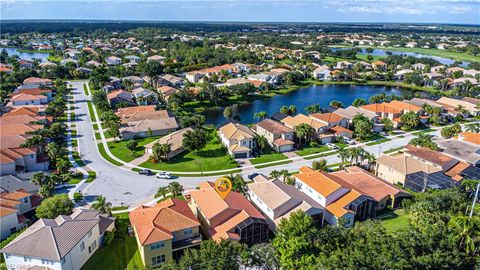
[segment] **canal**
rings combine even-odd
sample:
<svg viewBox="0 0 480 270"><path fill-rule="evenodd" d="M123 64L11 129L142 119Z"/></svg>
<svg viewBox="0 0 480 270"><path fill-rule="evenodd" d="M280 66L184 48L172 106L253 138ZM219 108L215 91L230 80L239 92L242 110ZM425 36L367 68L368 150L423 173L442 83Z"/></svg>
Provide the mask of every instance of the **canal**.
<svg viewBox="0 0 480 270"><path fill-rule="evenodd" d="M403 95L403 91L399 88L386 87L382 86L352 85L314 85L302 88L283 95L278 95L271 98L255 100L249 103L234 105L232 108L235 114L239 115L242 123L247 124L253 123L257 121L254 117L254 113L264 111L269 115L279 111L282 106L296 105L298 113L305 113L304 108L311 104L317 103L323 108L327 108L332 100L341 101L345 107L350 105L357 98L363 98L367 100L371 96L382 93L389 94ZM202 113L206 118L207 124L212 124L217 125L225 121L223 114L223 108L208 109Z"/></svg>
<svg viewBox="0 0 480 270"><path fill-rule="evenodd" d="M6 50L9 56L16 55L18 55L20 59L24 60L28 60L39 59L43 62L47 61L49 54L48 52L42 52L38 51L32 52L23 52L18 50L17 48L8 47L6 48L0 48L0 51L5 50Z"/></svg>

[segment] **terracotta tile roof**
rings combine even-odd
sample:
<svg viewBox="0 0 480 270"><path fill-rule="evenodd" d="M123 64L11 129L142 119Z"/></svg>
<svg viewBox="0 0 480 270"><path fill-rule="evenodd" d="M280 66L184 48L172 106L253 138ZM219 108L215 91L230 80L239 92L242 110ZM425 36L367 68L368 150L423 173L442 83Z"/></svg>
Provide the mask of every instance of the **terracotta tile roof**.
<svg viewBox="0 0 480 270"><path fill-rule="evenodd" d="M39 109L36 107L16 107L18 108L14 108L10 111L8 113L4 114L4 116L19 115L26 115L33 116L38 115L38 113Z"/></svg>
<svg viewBox="0 0 480 270"><path fill-rule="evenodd" d="M361 196L361 194L354 190L350 190L349 192L334 202L326 206L326 209L336 217L339 218L343 216L348 213L352 213L354 212L348 209L347 210L348 205Z"/></svg>
<svg viewBox="0 0 480 270"><path fill-rule="evenodd" d="M459 138L465 141L475 144L480 145L480 133L467 132L463 132L458 135L460 135Z"/></svg>
<svg viewBox="0 0 480 270"><path fill-rule="evenodd" d="M386 63L382 61L376 60L378 61L374 61L372 64L376 66L381 66L386 65Z"/></svg>
<svg viewBox="0 0 480 270"><path fill-rule="evenodd" d="M331 128L330 129L336 134L345 133L343 132L353 134L353 131L350 130L340 126L337 125Z"/></svg>
<svg viewBox="0 0 480 270"><path fill-rule="evenodd" d="M51 83L52 81L53 80L47 79L46 79L35 77L29 77L23 81L23 84L40 84Z"/></svg>
<svg viewBox="0 0 480 270"><path fill-rule="evenodd" d="M19 189L19 190L12 192L4 193L0 194L0 198L4 199L15 200L19 200L26 197L30 197L31 195L31 194L22 189Z"/></svg>
<svg viewBox="0 0 480 270"><path fill-rule="evenodd" d="M344 119L345 119L344 117L335 113L313 113L315 114L311 114L310 117L321 121L327 123L334 123L342 121Z"/></svg>
<svg viewBox="0 0 480 270"><path fill-rule="evenodd" d="M420 147L416 147L411 145L407 145L405 148L407 149L404 152L412 156L414 156L428 161L434 164L441 166L443 170L447 170L449 169L459 162L459 161L454 158L451 157L436 151L431 150L427 148Z"/></svg>
<svg viewBox="0 0 480 270"><path fill-rule="evenodd" d="M2 149L7 148L18 148L21 144L25 142L27 138L31 137L31 135L23 134L16 134L12 135L4 135L0 136L0 147L2 147Z"/></svg>
<svg viewBox="0 0 480 270"><path fill-rule="evenodd" d="M200 224L197 220L185 201L170 198L152 207L143 206L136 209L129 214L131 224L135 227L138 239L142 245L147 245L169 239L173 239L173 233L177 231L200 226Z"/></svg>
<svg viewBox="0 0 480 270"><path fill-rule="evenodd" d="M270 119L265 119L260 122L259 122L255 125L258 126L266 130L271 133L276 134L288 134L293 132L293 130L287 127L280 123Z"/></svg>
<svg viewBox="0 0 480 270"><path fill-rule="evenodd" d="M400 114L402 111L393 107L392 107L387 103L372 103L374 104L370 104L362 106L361 107L361 108L377 113L383 113Z"/></svg>
<svg viewBox="0 0 480 270"><path fill-rule="evenodd" d="M295 117L289 116L281 120L281 122L285 124L288 127L293 129L294 128L299 125L303 123L311 126L315 129L319 129L327 126L325 123L318 121L307 116L302 114L297 114L299 115L293 116Z"/></svg>
<svg viewBox="0 0 480 270"><path fill-rule="evenodd" d="M398 195L405 196L410 196L410 194L402 189L395 186L356 166L351 166L339 171L331 173L330 175L337 177L336 181L340 180L342 186L345 186L355 190L360 193L367 196L371 197L377 201L381 201L386 197L392 196L393 197Z"/></svg>
<svg viewBox="0 0 480 270"><path fill-rule="evenodd" d="M0 217L4 217L17 212L17 210L13 208L1 206L0 204Z"/></svg>
<svg viewBox="0 0 480 270"><path fill-rule="evenodd" d="M275 140L274 139L273 144L274 144L278 146L291 145L296 144L292 141L280 138Z"/></svg>
<svg viewBox="0 0 480 270"><path fill-rule="evenodd" d="M241 140L247 138L253 138L254 136L254 132L244 125L238 124L229 123L229 124L222 126L219 130L220 133L224 134L225 137L230 140L233 139Z"/></svg>
<svg viewBox="0 0 480 270"><path fill-rule="evenodd" d="M145 112L150 112L155 111L156 106L154 105L146 105L144 106L136 106L123 108L119 108L116 113L119 117L121 117L125 115L136 114L134 113Z"/></svg>
<svg viewBox="0 0 480 270"><path fill-rule="evenodd" d="M412 111L417 112L421 110L422 110L422 108L418 106L406 102L394 100L389 103L388 103L390 107L400 110L408 111Z"/></svg>
<svg viewBox="0 0 480 270"><path fill-rule="evenodd" d="M46 116L39 116L33 115L35 116L25 115L9 115L5 116L5 115L1 117L0 118L0 125L3 126L19 124L27 124L36 122L40 121L44 121L46 120Z"/></svg>
<svg viewBox="0 0 480 270"><path fill-rule="evenodd" d="M11 124L7 126L9 127L0 129L0 136L7 135L20 135L34 132L44 127L43 125L33 124Z"/></svg>
<svg viewBox="0 0 480 270"><path fill-rule="evenodd" d="M445 172L445 176L446 175L450 177L457 182L463 180L463 176L461 176L461 173L466 169L471 166L471 165L465 162L460 162L453 166L452 168Z"/></svg>
<svg viewBox="0 0 480 270"><path fill-rule="evenodd" d="M294 175L293 176L301 181L320 194L324 197L327 197L342 187L341 185L329 177L326 173L320 171L302 172Z"/></svg>
<svg viewBox="0 0 480 270"><path fill-rule="evenodd" d="M4 148L0 149L0 163L4 164L5 163L11 163L15 162L17 158L22 158L27 155L33 154L36 153L32 150L27 148Z"/></svg>
<svg viewBox="0 0 480 270"><path fill-rule="evenodd" d="M47 97L42 95L37 95L22 93L18 93L20 94L14 94L11 98L12 101L20 101L37 100L44 99Z"/></svg>
<svg viewBox="0 0 480 270"><path fill-rule="evenodd" d="M28 94L35 95L42 95L44 93L50 93L53 91L50 89L46 89L33 88L29 89L21 89L15 92L18 93Z"/></svg>

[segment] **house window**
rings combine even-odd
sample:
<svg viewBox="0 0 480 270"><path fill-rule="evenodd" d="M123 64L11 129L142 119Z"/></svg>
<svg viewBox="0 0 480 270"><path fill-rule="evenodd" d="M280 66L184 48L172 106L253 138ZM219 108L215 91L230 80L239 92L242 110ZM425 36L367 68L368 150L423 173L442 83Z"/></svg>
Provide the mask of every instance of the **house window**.
<svg viewBox="0 0 480 270"><path fill-rule="evenodd" d="M27 197L25 198L24 199L24 203L28 203L29 202L29 198Z"/></svg>
<svg viewBox="0 0 480 270"><path fill-rule="evenodd" d="M92 231L89 231L87 236L89 239L92 235Z"/></svg>
<svg viewBox="0 0 480 270"><path fill-rule="evenodd" d="M154 266L165 262L165 255L161 255L159 256L153 257L152 260L152 265Z"/></svg>
<svg viewBox="0 0 480 270"><path fill-rule="evenodd" d="M184 235L191 235L193 233L193 229L186 229L188 230L184 230Z"/></svg>
<svg viewBox="0 0 480 270"><path fill-rule="evenodd" d="M151 250L160 249L158 248L163 248L165 245L165 243L163 242L159 242L151 245Z"/></svg>
<svg viewBox="0 0 480 270"><path fill-rule="evenodd" d="M85 243L83 242L80 243L80 247L81 253L85 248Z"/></svg>
<svg viewBox="0 0 480 270"><path fill-rule="evenodd" d="M31 262L31 257L28 257L24 256L24 261L27 262Z"/></svg>
<svg viewBox="0 0 480 270"><path fill-rule="evenodd" d="M66 262L65 258L62 258L61 260L61 264L64 264Z"/></svg>

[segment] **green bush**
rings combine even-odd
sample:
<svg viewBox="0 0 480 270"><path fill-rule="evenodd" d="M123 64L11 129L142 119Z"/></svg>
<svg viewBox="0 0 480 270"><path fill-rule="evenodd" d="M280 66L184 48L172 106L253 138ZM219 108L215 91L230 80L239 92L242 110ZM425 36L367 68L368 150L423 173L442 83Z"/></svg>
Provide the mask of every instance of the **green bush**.
<svg viewBox="0 0 480 270"><path fill-rule="evenodd" d="M79 202L83 200L83 194L80 192L75 192L74 194L74 198L75 202Z"/></svg>
<svg viewBox="0 0 480 270"><path fill-rule="evenodd" d="M108 231L106 233L105 231L104 242L104 246L108 246L109 245L113 242L115 234L113 233L115 232Z"/></svg>

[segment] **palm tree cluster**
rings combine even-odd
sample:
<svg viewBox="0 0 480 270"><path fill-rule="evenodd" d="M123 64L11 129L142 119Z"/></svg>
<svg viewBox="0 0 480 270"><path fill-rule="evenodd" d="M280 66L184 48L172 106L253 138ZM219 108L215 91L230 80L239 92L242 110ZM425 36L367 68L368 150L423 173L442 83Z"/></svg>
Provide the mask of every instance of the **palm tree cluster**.
<svg viewBox="0 0 480 270"><path fill-rule="evenodd" d="M374 155L360 147L354 147L350 148L347 148L349 149L343 148L339 149L338 154L343 164L347 163L347 162L351 165L363 165L366 161L366 168L367 170L371 170L375 164L376 163L376 159Z"/></svg>
<svg viewBox="0 0 480 270"><path fill-rule="evenodd" d="M279 171L277 170L272 170L270 174L270 178L275 179L282 177L282 181L286 184L293 185L295 184L295 180L294 179L286 169L284 169Z"/></svg>
<svg viewBox="0 0 480 270"><path fill-rule="evenodd" d="M437 143L432 140L433 136L431 135L419 133L416 138L411 139L409 142L409 144L416 146L424 147L432 150L437 151L440 149Z"/></svg>
<svg viewBox="0 0 480 270"><path fill-rule="evenodd" d="M180 196L183 193L184 189L182 185L175 181L169 183L168 186L163 186L158 188L157 192L154 197L157 198L162 197L160 198L164 199L166 198L168 193L171 193L171 196L175 198L176 197Z"/></svg>
<svg viewBox="0 0 480 270"><path fill-rule="evenodd" d="M111 214L111 210L112 204L109 202L107 202L105 197L103 196L99 196L95 198L97 200L92 203L92 209L94 209L99 211L102 213L104 213Z"/></svg>
<svg viewBox="0 0 480 270"><path fill-rule="evenodd" d="M42 172L38 172L38 173L33 174L31 178L31 182L36 185L40 186L38 193L43 197L41 198L47 198L53 196L54 186L62 182L62 178L57 175L54 174L46 175Z"/></svg>

